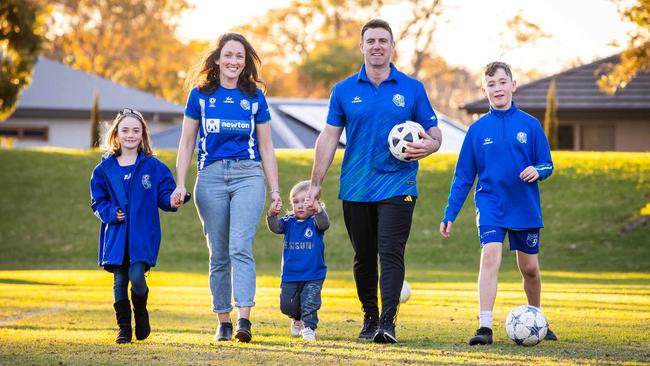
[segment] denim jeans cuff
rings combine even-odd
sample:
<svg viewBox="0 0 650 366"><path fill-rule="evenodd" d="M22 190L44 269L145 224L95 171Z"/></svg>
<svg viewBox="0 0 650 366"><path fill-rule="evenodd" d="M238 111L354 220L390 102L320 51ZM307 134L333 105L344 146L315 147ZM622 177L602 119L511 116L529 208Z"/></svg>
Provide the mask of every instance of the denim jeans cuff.
<svg viewBox="0 0 650 366"><path fill-rule="evenodd" d="M253 301L245 301L243 302L235 302L235 307L253 307L255 306L255 302Z"/></svg>
<svg viewBox="0 0 650 366"><path fill-rule="evenodd" d="M213 312L217 314L224 313L230 313L233 309L232 305L231 307L222 309L218 309L213 307Z"/></svg>

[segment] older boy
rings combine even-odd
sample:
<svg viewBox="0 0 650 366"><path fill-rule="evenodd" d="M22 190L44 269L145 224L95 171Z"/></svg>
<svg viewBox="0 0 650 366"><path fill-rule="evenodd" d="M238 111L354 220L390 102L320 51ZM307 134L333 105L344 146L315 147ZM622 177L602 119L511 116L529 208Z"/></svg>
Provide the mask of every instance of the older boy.
<svg viewBox="0 0 650 366"><path fill-rule="evenodd" d="M518 109L512 100L516 85L509 66L502 62L492 62L486 66L482 88L490 104L490 110L470 127L462 145L443 220L440 225L440 234L445 238L450 236L453 222L456 218L477 176L478 180L475 191L476 217L482 251L478 282L480 310L480 327L469 341L469 345L492 344L492 315L497 289L498 274L501 262L502 243L508 233L510 249L516 251L517 263L523 278L523 284L529 305L540 307L541 281L538 259L540 230L543 226L538 182L550 176L553 170L549 145L539 121L530 115ZM545 339L556 340L554 333L549 329Z"/></svg>

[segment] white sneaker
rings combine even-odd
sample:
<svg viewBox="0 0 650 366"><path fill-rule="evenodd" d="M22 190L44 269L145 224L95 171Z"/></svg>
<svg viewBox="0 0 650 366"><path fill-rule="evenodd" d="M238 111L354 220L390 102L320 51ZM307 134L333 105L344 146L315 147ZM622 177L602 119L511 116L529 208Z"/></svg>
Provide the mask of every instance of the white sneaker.
<svg viewBox="0 0 650 366"><path fill-rule="evenodd" d="M304 326L303 322L298 320L292 320L290 328L290 333L292 337L297 337L301 335L301 331L303 330Z"/></svg>
<svg viewBox="0 0 650 366"><path fill-rule="evenodd" d="M301 332L302 335L302 339L306 341L315 341L316 339L315 334L315 330L312 329L308 327L304 327Z"/></svg>

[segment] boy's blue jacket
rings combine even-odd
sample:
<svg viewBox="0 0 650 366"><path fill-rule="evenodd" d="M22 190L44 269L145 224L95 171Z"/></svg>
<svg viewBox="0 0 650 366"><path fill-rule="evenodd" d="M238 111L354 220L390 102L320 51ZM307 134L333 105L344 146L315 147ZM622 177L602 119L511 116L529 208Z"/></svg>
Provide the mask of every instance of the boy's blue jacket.
<svg viewBox="0 0 650 366"><path fill-rule="evenodd" d="M549 145L540 123L536 118L518 109L513 101L512 107L505 111L492 109L470 126L460 152L444 216L443 222L454 221L460 211L477 175L478 179L475 190L476 215L477 227L482 225L514 229L543 228L538 182L528 183L519 178L519 174L528 166L534 166L539 174L539 182L552 175L553 167Z"/></svg>
<svg viewBox="0 0 650 366"><path fill-rule="evenodd" d="M101 221L99 240L99 266L122 265L127 236L130 262L144 262L149 266L155 266L161 242L161 229L158 208L168 211L176 211L170 204L170 197L176 186L171 172L167 166L154 157L146 157L141 151L136 160L131 179L131 192L127 195L124 188L116 157L110 153L104 156L101 163L94 168L90 183L91 193L91 207L94 213ZM115 217L119 207L125 214L125 220L121 223Z"/></svg>

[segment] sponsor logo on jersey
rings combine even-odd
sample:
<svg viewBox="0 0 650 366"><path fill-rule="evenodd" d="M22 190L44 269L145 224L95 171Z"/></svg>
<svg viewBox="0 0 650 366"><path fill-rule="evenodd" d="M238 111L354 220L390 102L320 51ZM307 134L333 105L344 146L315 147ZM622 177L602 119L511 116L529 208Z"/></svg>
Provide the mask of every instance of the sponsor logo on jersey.
<svg viewBox="0 0 650 366"><path fill-rule="evenodd" d="M487 137L488 138L485 138L482 145L488 145L493 143L493 142L491 138Z"/></svg>
<svg viewBox="0 0 650 366"><path fill-rule="evenodd" d="M362 97L356 96L355 96L352 101L351 103L359 103L363 102L361 98Z"/></svg>
<svg viewBox="0 0 650 366"><path fill-rule="evenodd" d="M244 99L243 99L240 101L240 105L243 110L250 110L250 103L248 100Z"/></svg>
<svg viewBox="0 0 650 366"><path fill-rule="evenodd" d="M219 119L206 119L205 127L206 129L206 133L220 133L219 129L220 123Z"/></svg>
<svg viewBox="0 0 650 366"><path fill-rule="evenodd" d="M527 134L524 132L518 132L516 136L517 140L521 143L523 144L527 143Z"/></svg>
<svg viewBox="0 0 650 366"><path fill-rule="evenodd" d="M251 128L251 122L244 120L237 120L215 119L206 119L205 124L206 133L227 133L242 134L249 135Z"/></svg>
<svg viewBox="0 0 650 366"><path fill-rule="evenodd" d="M403 95L399 94L395 94L392 99L393 103L397 106L400 107L404 107L405 105L405 99Z"/></svg>
<svg viewBox="0 0 650 366"><path fill-rule="evenodd" d="M208 107L212 107L212 108L216 107L215 102L216 104L216 98L212 97L210 98L209 99L209 103Z"/></svg>
<svg viewBox="0 0 650 366"><path fill-rule="evenodd" d="M234 101L232 97L231 96L227 96L224 100L223 103L234 104Z"/></svg>
<svg viewBox="0 0 650 366"><path fill-rule="evenodd" d="M151 189L151 179L150 175L146 174L142 176L142 178L141 182L144 189Z"/></svg>

